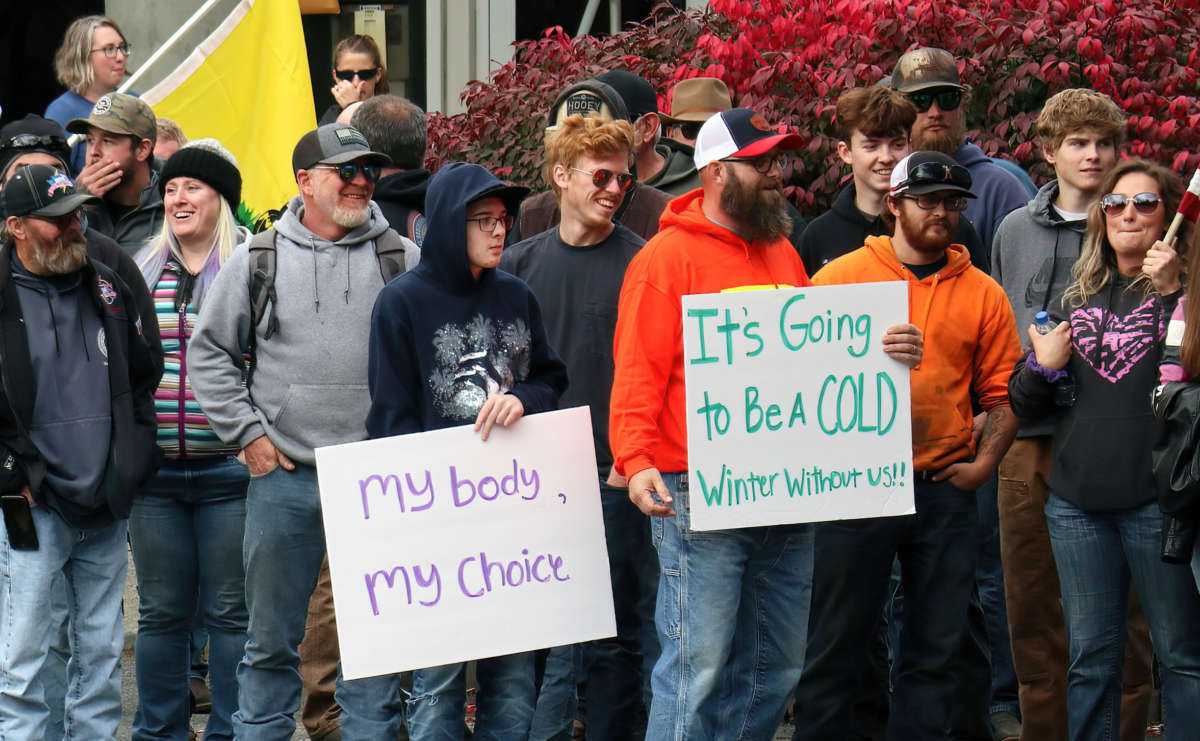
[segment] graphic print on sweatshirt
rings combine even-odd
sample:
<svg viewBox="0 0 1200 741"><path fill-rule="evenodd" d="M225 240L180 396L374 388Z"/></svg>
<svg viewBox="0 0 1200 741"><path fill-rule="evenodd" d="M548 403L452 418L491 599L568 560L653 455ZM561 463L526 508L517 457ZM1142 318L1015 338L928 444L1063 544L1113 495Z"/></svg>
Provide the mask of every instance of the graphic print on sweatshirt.
<svg viewBox="0 0 1200 741"><path fill-rule="evenodd" d="M517 319L513 322L489 319L478 314L465 324L447 323L438 328L434 334L435 365L429 380L435 409L445 418L464 422L473 421L489 395L508 392L516 384L526 379L530 369L532 342L531 331L523 319Z"/></svg>
<svg viewBox="0 0 1200 741"><path fill-rule="evenodd" d="M1108 381L1114 384L1131 371L1150 351L1154 350L1165 335L1166 320L1155 296L1151 297L1123 317L1114 315L1104 309L1093 307L1076 309L1071 313L1072 342L1082 359Z"/></svg>

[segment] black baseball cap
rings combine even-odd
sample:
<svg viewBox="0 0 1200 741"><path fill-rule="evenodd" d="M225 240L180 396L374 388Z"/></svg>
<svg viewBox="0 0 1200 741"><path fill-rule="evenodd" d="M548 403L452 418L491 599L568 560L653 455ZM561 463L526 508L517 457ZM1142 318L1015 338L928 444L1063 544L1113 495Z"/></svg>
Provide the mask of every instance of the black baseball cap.
<svg viewBox="0 0 1200 741"><path fill-rule="evenodd" d="M631 121L636 121L646 113L658 113L657 96L652 86L644 78L625 70L617 69L595 78L616 90L621 97L627 109Z"/></svg>
<svg viewBox="0 0 1200 741"><path fill-rule="evenodd" d="M5 216L37 216L56 217L66 215L89 203L99 203L100 199L89 194L76 192L73 181L61 170L47 165L24 165L19 168L0 191L0 206Z"/></svg>
<svg viewBox="0 0 1200 741"><path fill-rule="evenodd" d="M895 195L907 194L918 195L934 192L952 191L971 198L977 197L971 190L972 178L967 168L959 164L951 157L941 152L922 150L910 154L900 161L893 169L890 180L890 194Z"/></svg>
<svg viewBox="0 0 1200 741"><path fill-rule="evenodd" d="M341 164L366 157L369 163L385 167L392 165L392 160L388 155L372 151L368 142L361 132L349 125L331 122L305 134L296 145L292 156L293 172L309 169L318 163Z"/></svg>
<svg viewBox="0 0 1200 741"><path fill-rule="evenodd" d="M70 155L65 132L57 122L34 114L28 114L23 119L12 121L0 128L0 178L14 158L32 152L46 153L57 158L65 164Z"/></svg>

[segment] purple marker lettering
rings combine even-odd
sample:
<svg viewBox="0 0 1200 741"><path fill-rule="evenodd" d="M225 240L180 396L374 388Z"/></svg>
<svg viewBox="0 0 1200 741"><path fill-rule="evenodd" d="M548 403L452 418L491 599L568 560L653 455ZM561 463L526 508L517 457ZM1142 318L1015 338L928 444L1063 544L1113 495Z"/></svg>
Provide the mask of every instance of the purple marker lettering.
<svg viewBox="0 0 1200 741"><path fill-rule="evenodd" d="M488 476L481 479L478 483L478 495L482 500L489 501L493 501L498 498L500 491L500 485L494 477ZM485 492L485 487L489 488L493 491L490 496ZM490 483L490 487L486 486Z"/></svg>
<svg viewBox="0 0 1200 741"><path fill-rule="evenodd" d="M413 566L413 575L416 582L419 587L426 588L436 585L436 593L431 601L420 600L420 604L427 606L431 606L437 604L440 599L442 585L439 571L435 563L430 565L430 574L427 580L423 577L421 566L417 565Z"/></svg>
<svg viewBox="0 0 1200 741"><path fill-rule="evenodd" d="M542 566L547 559L546 555L538 555L532 564L531 573L533 579L541 583L545 583L551 580L552 576L548 575L544 577L539 576L539 566Z"/></svg>
<svg viewBox="0 0 1200 741"><path fill-rule="evenodd" d="M499 583L495 586L506 586L504 567L502 563L496 562L489 562L484 552L480 552L480 563L483 574L485 587L488 592L493 591L492 570L495 569L498 576Z"/></svg>
<svg viewBox="0 0 1200 741"><path fill-rule="evenodd" d="M368 502L368 491L373 483L377 483L380 487L382 495L387 496L389 485L394 484L401 512L405 511L404 505L403 488L399 477L393 474L385 476L375 474L359 481L361 500L365 519L370 519L370 510Z"/></svg>
<svg viewBox="0 0 1200 741"><path fill-rule="evenodd" d="M533 492L531 496L523 496L522 498L528 502L536 498L540 490L539 473L534 469L530 469L528 474L531 474L527 479L525 470L521 470L520 474L521 482L526 486L533 485Z"/></svg>
<svg viewBox="0 0 1200 741"><path fill-rule="evenodd" d="M458 480L456 467L452 465L450 468L451 487L453 495L453 500L456 507L462 507L470 504L476 496L476 492L474 484L468 479ZM464 487L469 491L469 495L464 499L460 498L460 488Z"/></svg>
<svg viewBox="0 0 1200 741"><path fill-rule="evenodd" d="M563 565L563 557L550 555L548 553L550 565L553 571L554 578L559 581L566 581L570 580L570 575L560 576L559 570Z"/></svg>
<svg viewBox="0 0 1200 741"><path fill-rule="evenodd" d="M510 561L505 572L508 586L520 586L525 580L525 576L522 568L522 564L518 561ZM514 577L514 566L516 570Z"/></svg>
<svg viewBox="0 0 1200 741"><path fill-rule="evenodd" d="M434 493L432 481L432 475L430 470L425 470L425 484L422 488L418 489L414 484L411 474L406 474L406 479L409 491L416 497L424 494L428 491L428 501L422 504L416 505L412 507L412 512L422 511L430 508L434 503Z"/></svg>
<svg viewBox="0 0 1200 741"><path fill-rule="evenodd" d="M376 594L376 582L381 576L384 580L388 589L392 589L395 585L397 572L403 576L408 604L412 604L412 597L411 586L407 572L403 566L397 566L389 572L381 570L370 573L364 574L365 583L373 613L376 617L379 613Z"/></svg>
<svg viewBox="0 0 1200 741"><path fill-rule="evenodd" d="M481 589L477 592L470 591L465 582L465 576L464 572L468 563L476 560L475 556L468 556L460 561L458 569L458 583L460 587L460 591L466 596L472 598L483 596L486 590Z"/></svg>

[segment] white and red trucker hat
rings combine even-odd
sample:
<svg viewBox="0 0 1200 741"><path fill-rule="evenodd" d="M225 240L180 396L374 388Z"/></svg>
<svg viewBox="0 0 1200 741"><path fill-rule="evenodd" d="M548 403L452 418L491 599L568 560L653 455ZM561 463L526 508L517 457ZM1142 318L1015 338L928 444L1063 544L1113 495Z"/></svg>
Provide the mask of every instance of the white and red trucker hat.
<svg viewBox="0 0 1200 741"><path fill-rule="evenodd" d="M802 147L802 139L796 134L777 134L761 115L749 108L732 108L712 116L702 126L696 138L694 157L696 169L701 170L711 162L731 157L755 157L765 153L776 147L786 150L793 150Z"/></svg>

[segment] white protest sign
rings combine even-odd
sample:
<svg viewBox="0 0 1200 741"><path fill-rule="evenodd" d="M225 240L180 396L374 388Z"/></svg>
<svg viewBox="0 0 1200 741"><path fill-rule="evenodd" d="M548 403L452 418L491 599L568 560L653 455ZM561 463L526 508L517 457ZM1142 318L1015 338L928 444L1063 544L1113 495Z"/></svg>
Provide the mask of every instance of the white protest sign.
<svg viewBox="0 0 1200 741"><path fill-rule="evenodd" d="M510 428L495 427L486 443L468 426L316 449L316 458L344 677L353 679L615 636L615 621L589 409L582 407L524 417Z"/></svg>
<svg viewBox="0 0 1200 741"><path fill-rule="evenodd" d="M914 513L909 368L885 355L881 339L887 327L908 322L907 284L902 281L684 296L683 310L689 463L689 513L692 528L705 530L908 514Z"/></svg>

